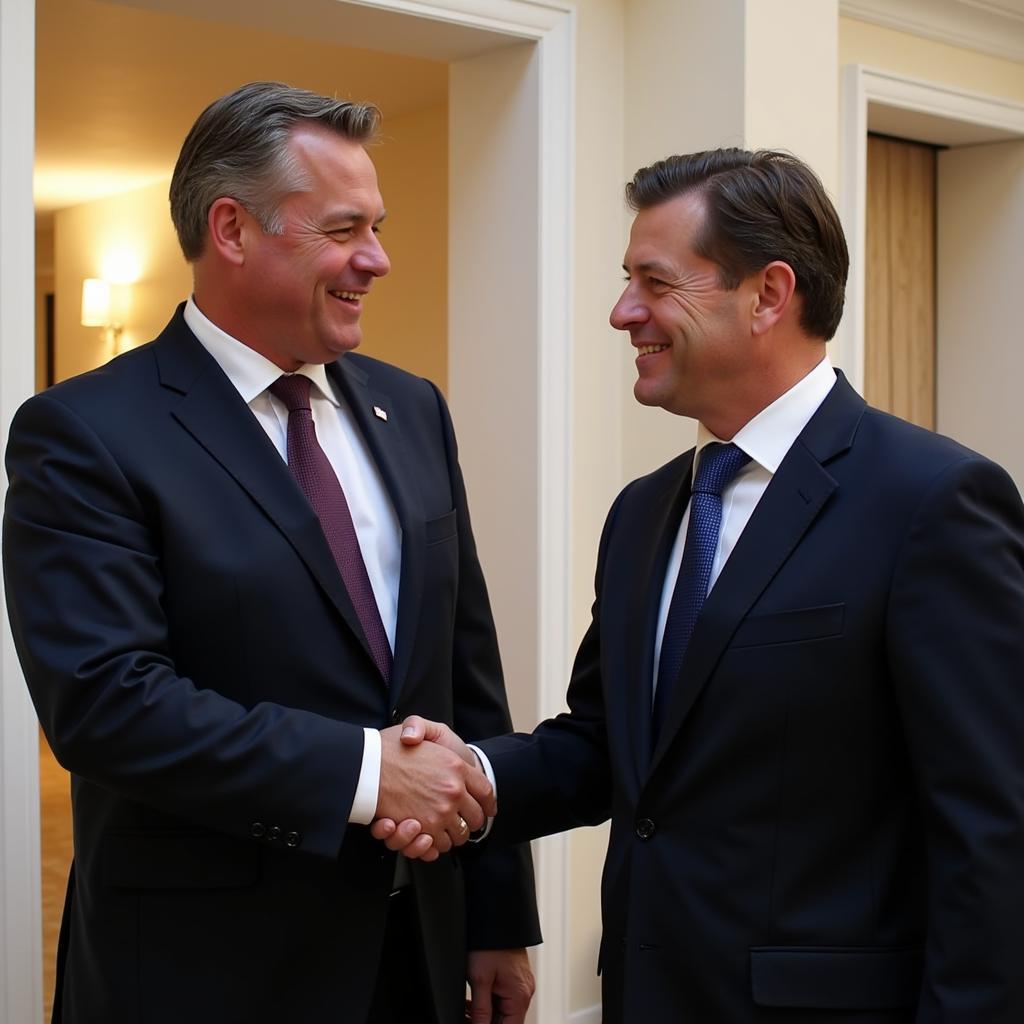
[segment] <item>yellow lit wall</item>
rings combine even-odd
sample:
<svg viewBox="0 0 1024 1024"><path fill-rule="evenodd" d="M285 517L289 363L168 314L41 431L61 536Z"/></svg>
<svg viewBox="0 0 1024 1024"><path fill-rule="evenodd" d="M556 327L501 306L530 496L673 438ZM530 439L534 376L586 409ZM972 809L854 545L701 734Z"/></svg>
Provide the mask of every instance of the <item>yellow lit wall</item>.
<svg viewBox="0 0 1024 1024"><path fill-rule="evenodd" d="M1014 62L850 18L840 17L839 22L839 66L861 64L992 96L1014 102L1024 102L1024 65Z"/></svg>
<svg viewBox="0 0 1024 1024"><path fill-rule="evenodd" d="M447 267L447 109L434 108L387 122L383 142L372 149L389 215L382 235L395 269L372 290L365 316L365 351L447 385L446 309ZM56 376L57 381L103 364L115 354L100 329L80 326L81 281L89 277L103 277L111 257L126 257L135 267L120 350L147 342L161 331L175 308L191 291L191 271L181 255L168 213L167 180L149 186L58 211L55 216Z"/></svg>
<svg viewBox="0 0 1024 1024"><path fill-rule="evenodd" d="M151 340L163 328L178 302L188 296L191 286L191 272L181 255L169 217L167 197L168 181L58 211L55 215L56 348L56 380L61 380L100 365L116 354L99 329L80 326L82 280L110 275L110 261L134 264L124 275L136 278L130 286L130 299L123 310L125 327L120 346L122 350Z"/></svg>
<svg viewBox="0 0 1024 1024"><path fill-rule="evenodd" d="M447 281L448 237L447 106L440 106L399 117L385 118L381 141L369 150L378 170L380 189L388 215L379 235L393 265L390 274L374 283L363 317L363 352L386 360L435 382L443 390L447 390Z"/></svg>

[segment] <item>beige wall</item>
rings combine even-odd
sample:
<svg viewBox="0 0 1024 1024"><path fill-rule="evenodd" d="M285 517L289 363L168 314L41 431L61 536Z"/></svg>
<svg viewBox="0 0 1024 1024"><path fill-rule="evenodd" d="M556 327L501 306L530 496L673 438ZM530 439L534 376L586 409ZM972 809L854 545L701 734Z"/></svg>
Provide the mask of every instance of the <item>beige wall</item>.
<svg viewBox="0 0 1024 1024"><path fill-rule="evenodd" d="M109 261L123 259L135 265L134 280L124 292L124 330L119 347L123 350L150 340L163 328L176 305L190 294L191 274L180 253L168 214L167 181L145 187L58 211L55 215L56 377L59 381L104 363L116 354L101 328L82 327L80 321L82 280L110 276Z"/></svg>
<svg viewBox="0 0 1024 1024"><path fill-rule="evenodd" d="M938 331L937 335L936 428L1004 466L1024 494L1024 416L1020 408L1020 382L1024 376L1024 347L1016 298L1024 275L1024 139L987 145L947 149L938 155L937 253L936 282Z"/></svg>
<svg viewBox="0 0 1024 1024"><path fill-rule="evenodd" d="M861 64L1016 102L1024 102L1024 65L891 29L849 18L839 18L839 68L849 64Z"/></svg>
<svg viewBox="0 0 1024 1024"><path fill-rule="evenodd" d="M686 0L648 0L627 4L626 57L626 175L648 161L671 154L721 146L762 146L792 150L812 164L834 196L838 177L838 137L837 0ZM650 471L691 446L695 437L695 422L636 404L630 396L623 407L623 467L626 480ZM631 355L623 343L622 374L630 383L636 378Z"/></svg>
<svg viewBox="0 0 1024 1024"><path fill-rule="evenodd" d="M365 351L446 384L447 110L441 106L393 119L386 125L383 142L374 148L389 215L382 235L395 268L373 289L365 316ZM58 381L104 363L115 354L101 329L80 326L81 285L84 278L105 276L104 267L111 256L126 255L137 264L136 279L129 287L120 350L151 340L163 328L174 309L191 291L191 272L180 252L167 209L167 181L58 211L55 216L56 374Z"/></svg>
<svg viewBox="0 0 1024 1024"><path fill-rule="evenodd" d="M629 378L623 371L624 339L608 324L608 314L621 286L621 259L625 242L623 118L638 113L626 100L624 38L626 17L624 0L586 0L578 6L576 86L575 285L573 300L573 450L571 575L572 579L572 647L578 643L589 624L597 546L607 511L623 483L622 405L632 399ZM601 930L599 897L601 872L607 841L607 828L576 830L569 835L571 881L568 961L570 1006L574 1012L600 1003L600 988L596 967Z"/></svg>
<svg viewBox="0 0 1024 1024"><path fill-rule="evenodd" d="M786 148L811 165L835 200L838 187L838 134L835 123L838 106L838 79L835 73L839 18L836 3L819 0L774 0L770 4L754 0L746 5L745 40L744 145L748 148Z"/></svg>
<svg viewBox="0 0 1024 1024"><path fill-rule="evenodd" d="M447 391L448 113L446 104L384 121L382 141L370 150L378 171L381 192L388 215L380 235L392 264L391 274L375 283L364 313L364 339L362 350L432 380Z"/></svg>

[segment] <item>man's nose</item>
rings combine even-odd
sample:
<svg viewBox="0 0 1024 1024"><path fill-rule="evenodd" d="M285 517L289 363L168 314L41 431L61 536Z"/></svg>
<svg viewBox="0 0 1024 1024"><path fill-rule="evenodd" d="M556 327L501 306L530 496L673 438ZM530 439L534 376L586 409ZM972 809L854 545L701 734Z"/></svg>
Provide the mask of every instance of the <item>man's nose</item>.
<svg viewBox="0 0 1024 1024"><path fill-rule="evenodd" d="M647 309L634 295L631 288L627 287L611 310L609 321L614 328L620 330L628 330L631 325L645 321L648 315Z"/></svg>
<svg viewBox="0 0 1024 1024"><path fill-rule="evenodd" d="M361 246L352 259L353 266L360 271L367 272L376 277L385 276L391 269L390 261L377 235L371 233L365 244Z"/></svg>

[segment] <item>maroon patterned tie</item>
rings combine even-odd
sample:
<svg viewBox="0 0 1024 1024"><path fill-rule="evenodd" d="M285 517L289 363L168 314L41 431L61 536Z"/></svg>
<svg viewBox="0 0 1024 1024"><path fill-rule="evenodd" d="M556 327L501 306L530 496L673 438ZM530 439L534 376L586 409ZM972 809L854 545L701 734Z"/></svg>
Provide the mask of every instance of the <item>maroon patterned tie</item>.
<svg viewBox="0 0 1024 1024"><path fill-rule="evenodd" d="M288 466L316 513L356 612L374 660L385 682L389 682L392 665L392 652L360 550L358 540L344 491L316 436L309 398L311 380L302 374L279 377L268 389L288 408L287 451Z"/></svg>

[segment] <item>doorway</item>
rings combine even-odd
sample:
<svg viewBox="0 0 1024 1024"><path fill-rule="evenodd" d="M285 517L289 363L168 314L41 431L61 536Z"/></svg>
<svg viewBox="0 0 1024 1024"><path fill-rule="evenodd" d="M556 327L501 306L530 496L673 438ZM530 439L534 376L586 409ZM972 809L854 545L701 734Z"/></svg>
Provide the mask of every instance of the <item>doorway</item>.
<svg viewBox="0 0 1024 1024"><path fill-rule="evenodd" d="M936 360L935 301L936 147L872 133L867 139L867 167L864 396L871 405L929 429L935 429L935 374Z"/></svg>
<svg viewBox="0 0 1024 1024"><path fill-rule="evenodd" d="M570 416L568 326L571 267L572 16L565 6L517 0L430 5L430 17L412 16L403 0L380 0L354 5L315 0L257 8L230 0L202 3L156 1L137 6L273 30L268 17L317 32L320 16L351 15L347 32L362 45L448 62L451 154L448 194L465 200L448 209L449 278L479 281L473 289L450 289L448 305L448 373L453 411L460 428L462 462L473 498L478 545L495 595L509 595L495 606L515 717L526 726L561 699L568 656L568 441ZM38 812L35 726L5 627L1 691L4 714L0 865L3 925L0 967L8 1019L31 1022L41 1011ZM32 336L31 267L24 271L25 255L31 251L31 128L33 5L4 5L0 33L0 100L6 112L0 148L0 421L5 427L18 404L32 392L32 354L24 339ZM565 846L559 840L537 848L545 944L536 964L545 994L537 1012L540 1020L560 1020L566 1001L561 938L568 933L560 899L543 900L545 889L560 896L566 882ZM489 351L500 353L511 373L481 389L477 370ZM517 182L498 202L489 201L497 169ZM495 463L515 478L507 489L485 486ZM514 306L508 303L509 281L520 282Z"/></svg>
<svg viewBox="0 0 1024 1024"><path fill-rule="evenodd" d="M837 340L836 358L855 387L864 393L868 368L866 282L870 269L866 233L869 132L936 147L935 316L935 426L940 432L951 435L1004 465L1024 491L1024 460L1012 440L1024 432L1024 414L1015 396L1007 392L1016 376L1006 368L1006 340L1017 332L1013 307L1020 273L1019 230L1024 221L1024 106L895 74L852 65L844 69L841 133L841 212L852 256L845 314ZM978 321L989 327L979 334ZM951 287L960 294L945 294Z"/></svg>

